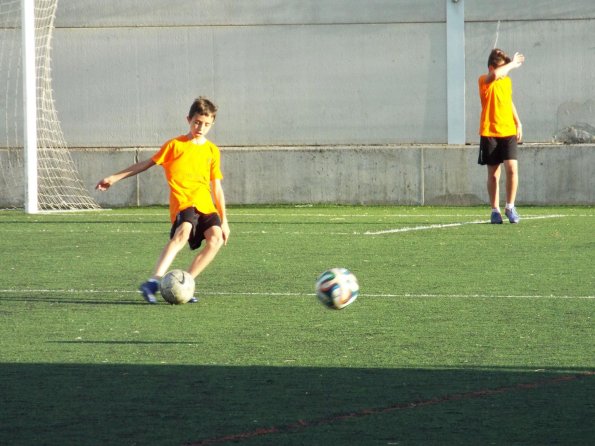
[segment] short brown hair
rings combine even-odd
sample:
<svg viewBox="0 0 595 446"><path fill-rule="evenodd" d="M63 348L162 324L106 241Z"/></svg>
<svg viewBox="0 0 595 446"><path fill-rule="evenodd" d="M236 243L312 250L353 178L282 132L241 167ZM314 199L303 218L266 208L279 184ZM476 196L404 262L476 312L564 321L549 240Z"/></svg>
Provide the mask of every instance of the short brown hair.
<svg viewBox="0 0 595 446"><path fill-rule="evenodd" d="M215 120L217 111L217 106L210 101L206 98L201 96L195 99L191 106L188 114L188 118L191 118L197 114L207 116L212 116Z"/></svg>
<svg viewBox="0 0 595 446"><path fill-rule="evenodd" d="M494 48L491 52L488 59L488 67L491 66L495 68L501 65L510 63L511 59L505 52L498 48Z"/></svg>

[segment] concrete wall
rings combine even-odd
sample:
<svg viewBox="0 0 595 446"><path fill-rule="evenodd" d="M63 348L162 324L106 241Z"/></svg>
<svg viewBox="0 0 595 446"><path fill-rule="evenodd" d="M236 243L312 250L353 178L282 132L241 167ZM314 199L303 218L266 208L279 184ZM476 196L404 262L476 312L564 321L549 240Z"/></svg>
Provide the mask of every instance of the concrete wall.
<svg viewBox="0 0 595 446"><path fill-rule="evenodd" d="M321 203L421 205L479 205L488 203L486 188L486 168L477 164L477 146L415 145L388 145L384 146L280 147L255 148L233 147L222 148L222 167L225 178L223 182L228 204L264 204L279 203L302 204ZM595 205L595 145L557 145L525 144L520 146L520 185L517 200L518 205ZM108 192L100 193L93 189L100 178L151 156L158 149L138 148L78 149L72 151L74 162L89 193L104 207L168 204L168 191L161 167L156 167L136 177L124 180ZM0 165L16 169L16 179L2 171L0 178L0 207L22 206L24 189L19 182L23 169L7 151L0 149ZM502 175L502 191L506 175Z"/></svg>
<svg viewBox="0 0 595 446"><path fill-rule="evenodd" d="M595 126L595 43L595 1L527 1L523 2L478 0L466 2L465 14L466 62L466 108L467 142L476 142L479 119L479 101L477 93L477 79L485 70L488 53L496 41L499 19L500 23L497 46L511 53L521 52L527 57L524 66L511 72L514 91L514 101L523 122L525 140L529 142L550 141L555 134L565 127L582 123Z"/></svg>
<svg viewBox="0 0 595 446"><path fill-rule="evenodd" d="M231 204L314 203L425 205L475 205L488 203L486 188L486 168L477 164L478 148L471 146L414 145L410 146L362 146L304 147L298 148L274 147L257 149L234 147L222 148L222 165L227 203ZM525 144L520 146L521 154L519 161L520 183L517 201L520 205L595 205L595 145L553 145ZM156 167L138 176L123 181L106 193L93 192L93 196L104 206L167 204L167 188L161 167ZM88 150L75 152L75 161L90 191L101 177L121 169L139 160L146 159L154 153L154 149L128 149L124 150Z"/></svg>
<svg viewBox="0 0 595 446"><path fill-rule="evenodd" d="M61 0L58 5L53 43L53 80L55 101L67 143L72 147L104 147L155 146L186 128L185 115L193 97L207 94L221 107L218 123L212 137L222 146L320 145L347 144L447 143L446 90L446 7L453 0L252 0L248 2L233 0L156 0L149 2L138 0ZM499 21L498 45L508 51L522 50L527 58L526 65L512 74L517 106L523 120L527 142L549 142L559 128L581 121L595 126L595 2L588 0L518 2L514 0L459 0L465 16L465 122L467 142L476 143L479 108L476 79L485 69L487 55L493 46Z"/></svg>
<svg viewBox="0 0 595 446"><path fill-rule="evenodd" d="M337 0L317 1L212 1L190 2L183 0L154 2L158 7L147 8L143 2L126 0L97 2L89 0L61 4L56 20L54 79L57 103L66 138L73 147L152 146L185 128L185 118L191 99L200 94L212 97L220 107L219 122L213 136L220 145L248 145L377 144L405 142L442 143L446 136L444 81L435 77L445 66L445 9L443 0L346 2Z"/></svg>
<svg viewBox="0 0 595 446"><path fill-rule="evenodd" d="M475 165L475 147L442 148L447 141L446 12L451 0L249 0L153 0L60 0L56 16L52 58L53 95L65 138L82 170L85 181L97 179L96 165L104 173L133 161L138 151L147 156L166 139L188 130L185 118L191 100L198 95L208 95L220 106L217 122L210 136L224 151L227 172L226 187L232 203L356 201L427 204L485 203L483 171ZM524 124L526 143L549 142L561 128L581 122L595 127L595 7L593 0L519 2L515 0L459 0L464 9L465 61L465 123L466 143L476 144L479 110L476 79L486 68L486 58L494 43L510 52L521 51L528 57L524 66L512 73L516 104ZM529 146L521 160L524 176L518 200L528 203L593 203L592 147ZM109 206L166 201L152 172L123 187L118 196L100 197ZM0 125L0 148L6 145L4 131ZM7 98L19 98L22 92L14 90ZM7 107L6 101L0 101L0 116ZM331 171L342 172L337 182ZM10 31L0 29L0 40ZM0 78L7 72L0 66Z"/></svg>

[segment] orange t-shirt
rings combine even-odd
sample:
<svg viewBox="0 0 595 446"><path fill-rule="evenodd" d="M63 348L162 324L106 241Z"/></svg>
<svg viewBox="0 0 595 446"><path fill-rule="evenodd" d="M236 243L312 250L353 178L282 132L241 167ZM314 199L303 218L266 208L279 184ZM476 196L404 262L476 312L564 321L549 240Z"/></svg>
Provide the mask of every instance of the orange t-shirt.
<svg viewBox="0 0 595 446"><path fill-rule="evenodd" d="M509 76L501 78L490 83L486 83L486 79L487 75L480 76L478 81L479 87L479 92L482 108L479 133L481 136L492 137L507 137L517 135L517 130L513 115L512 88L512 82Z"/></svg>
<svg viewBox="0 0 595 446"><path fill-rule="evenodd" d="M218 147L208 140L200 145L194 143L185 135L184 135L168 140L152 158L155 163L161 165L164 169L166 179L170 188L169 208L171 221L174 222L179 211L192 207L205 214L217 212L211 193L211 181L223 178L220 167L220 153Z"/></svg>

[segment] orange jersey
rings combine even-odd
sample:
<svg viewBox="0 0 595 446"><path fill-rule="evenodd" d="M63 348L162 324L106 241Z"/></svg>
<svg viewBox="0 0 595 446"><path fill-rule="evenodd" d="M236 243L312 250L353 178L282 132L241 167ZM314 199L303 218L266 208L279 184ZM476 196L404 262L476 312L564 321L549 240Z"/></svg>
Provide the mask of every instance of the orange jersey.
<svg viewBox="0 0 595 446"><path fill-rule="evenodd" d="M164 169L166 179L170 188L170 217L173 224L178 213L182 210L193 207L205 214L217 212L211 193L211 181L223 178L220 168L220 153L218 147L208 140L204 143L199 145L192 142L187 136L183 135L167 141L152 158L155 163L161 165Z"/></svg>
<svg viewBox="0 0 595 446"><path fill-rule="evenodd" d="M486 83L486 79L487 75L481 75L478 80L479 88L479 92L482 108L479 133L481 136L492 137L509 137L517 134L517 130L513 113L512 90L512 81L508 76L501 78L490 83Z"/></svg>

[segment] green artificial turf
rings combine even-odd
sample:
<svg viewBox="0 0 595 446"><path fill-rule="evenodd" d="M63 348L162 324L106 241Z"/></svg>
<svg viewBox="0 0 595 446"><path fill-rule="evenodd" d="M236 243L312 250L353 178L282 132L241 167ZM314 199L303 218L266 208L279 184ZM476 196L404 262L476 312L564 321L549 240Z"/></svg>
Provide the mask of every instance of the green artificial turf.
<svg viewBox="0 0 595 446"><path fill-rule="evenodd" d="M2 281L0 287L0 444L37 445L137 445L230 444L263 445L590 444L595 437L595 335L593 320L595 313L595 213L592 208L524 208L520 225L490 225L484 208L384 207L230 207L231 240L197 281L197 305L146 305L136 290L146 280L169 233L167 210L161 207L28 216L18 211L0 211ZM327 310L315 300L314 280L325 269L338 266L349 268L359 279L361 294L353 304L341 311ZM183 250L172 268L186 268L195 253Z"/></svg>

